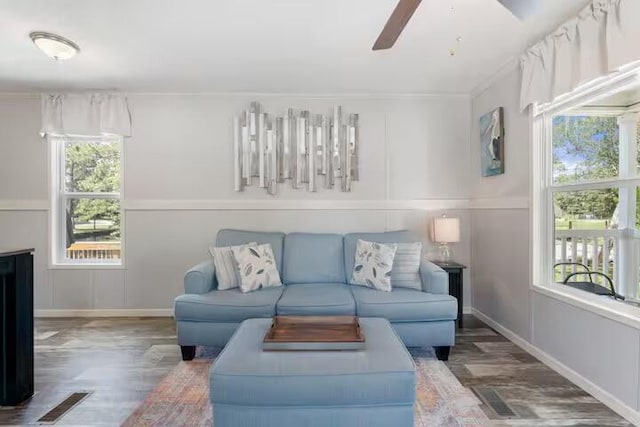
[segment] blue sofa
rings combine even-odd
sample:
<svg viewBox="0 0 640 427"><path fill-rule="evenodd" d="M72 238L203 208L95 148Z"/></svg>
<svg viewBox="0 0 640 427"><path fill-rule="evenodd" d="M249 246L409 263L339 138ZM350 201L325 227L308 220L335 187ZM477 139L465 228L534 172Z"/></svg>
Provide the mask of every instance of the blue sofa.
<svg viewBox="0 0 640 427"><path fill-rule="evenodd" d="M416 240L408 230L381 233L323 234L301 233L257 232L225 229L218 232L215 246L230 246L253 242L271 244L284 286L264 289L244 294L237 288L229 290L218 290L213 259L205 261L188 270L184 279L185 294L175 298L174 313L177 324L177 336L184 360L193 360L196 345L213 346L224 346L241 322L250 318L270 318L276 315L357 315L361 317L380 317L388 319L407 347L434 346L438 359L447 360L450 348L455 342L455 323L457 316L457 300L448 293L448 273L423 258L420 268L421 290L394 287L391 293L347 284L353 269L355 249L358 239L383 243L412 242Z"/></svg>

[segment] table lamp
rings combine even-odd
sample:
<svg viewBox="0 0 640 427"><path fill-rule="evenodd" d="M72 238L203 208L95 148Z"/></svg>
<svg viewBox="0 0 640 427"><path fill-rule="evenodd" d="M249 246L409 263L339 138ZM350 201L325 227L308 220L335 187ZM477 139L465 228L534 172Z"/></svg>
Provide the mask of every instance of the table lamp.
<svg viewBox="0 0 640 427"><path fill-rule="evenodd" d="M448 244L451 243L455 243L460 241L460 222L459 218L450 218L445 215L434 218L432 222L431 233L431 240L434 242L439 244L438 253L438 261L445 263L452 262L453 251Z"/></svg>

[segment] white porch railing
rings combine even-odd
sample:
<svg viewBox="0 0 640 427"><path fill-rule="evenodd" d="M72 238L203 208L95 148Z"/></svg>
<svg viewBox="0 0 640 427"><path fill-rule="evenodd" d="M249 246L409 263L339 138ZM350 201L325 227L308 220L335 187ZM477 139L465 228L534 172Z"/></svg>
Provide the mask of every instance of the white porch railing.
<svg viewBox="0 0 640 427"><path fill-rule="evenodd" d="M106 260L117 260L121 258L121 246L120 242L76 242L69 247L66 251L67 258L73 260L95 260L99 261Z"/></svg>
<svg viewBox="0 0 640 427"><path fill-rule="evenodd" d="M638 291L638 279L640 275L640 235L637 230L603 229L605 230L555 230L555 262L575 262L583 264L593 271L605 274L612 279L618 292L633 298L637 297ZM571 273L582 271L578 266L561 265L554 270L556 281L561 281ZM593 277L600 283L606 286L603 278ZM586 277L577 277L577 280L584 280Z"/></svg>
<svg viewBox="0 0 640 427"><path fill-rule="evenodd" d="M621 234L620 230L604 229L606 230L557 230L555 234L555 262L575 262L583 264L588 267L590 271L596 271L607 275L615 281L619 260L619 241ZM572 273L582 271L579 267L562 265L557 268L555 274L560 273L559 282ZM578 277L577 280L584 280L584 277Z"/></svg>

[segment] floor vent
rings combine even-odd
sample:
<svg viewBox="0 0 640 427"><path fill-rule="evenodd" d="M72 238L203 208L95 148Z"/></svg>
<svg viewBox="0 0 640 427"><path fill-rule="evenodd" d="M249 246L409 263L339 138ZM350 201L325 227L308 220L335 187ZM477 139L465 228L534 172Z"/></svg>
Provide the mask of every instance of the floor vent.
<svg viewBox="0 0 640 427"><path fill-rule="evenodd" d="M472 387L473 390L478 397L488 406L494 411L497 416L507 418L517 418L518 416L494 389L489 387Z"/></svg>
<svg viewBox="0 0 640 427"><path fill-rule="evenodd" d="M68 412L81 402L91 394L90 392L75 392L66 397L63 401L53 408L40 418L37 422L44 424L51 424L55 423Z"/></svg>

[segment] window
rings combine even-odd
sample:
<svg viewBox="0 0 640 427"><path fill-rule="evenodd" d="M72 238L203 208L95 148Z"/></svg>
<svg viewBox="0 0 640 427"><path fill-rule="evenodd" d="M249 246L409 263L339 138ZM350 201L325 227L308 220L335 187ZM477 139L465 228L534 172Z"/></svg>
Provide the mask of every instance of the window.
<svg viewBox="0 0 640 427"><path fill-rule="evenodd" d="M638 127L639 115L631 100L640 95L640 90L635 89L586 106L575 107L561 113L543 113L536 119L541 131L541 159L539 176L543 186L539 201L542 209L538 211L544 224L540 242L543 246L541 277L545 283L560 283L573 273L589 270L601 273L611 278L618 294L622 295L627 302L638 302L640 293L640 192L639 156L640 134ZM608 289L607 279L597 274L592 280ZM586 276L573 276L572 281L588 281ZM624 104L616 105L624 99Z"/></svg>
<svg viewBox="0 0 640 427"><path fill-rule="evenodd" d="M120 265L122 260L122 224L121 189L122 176L121 171L121 140L116 138L100 138L64 137L51 140L53 157L52 202L52 264L74 265L91 264Z"/></svg>

